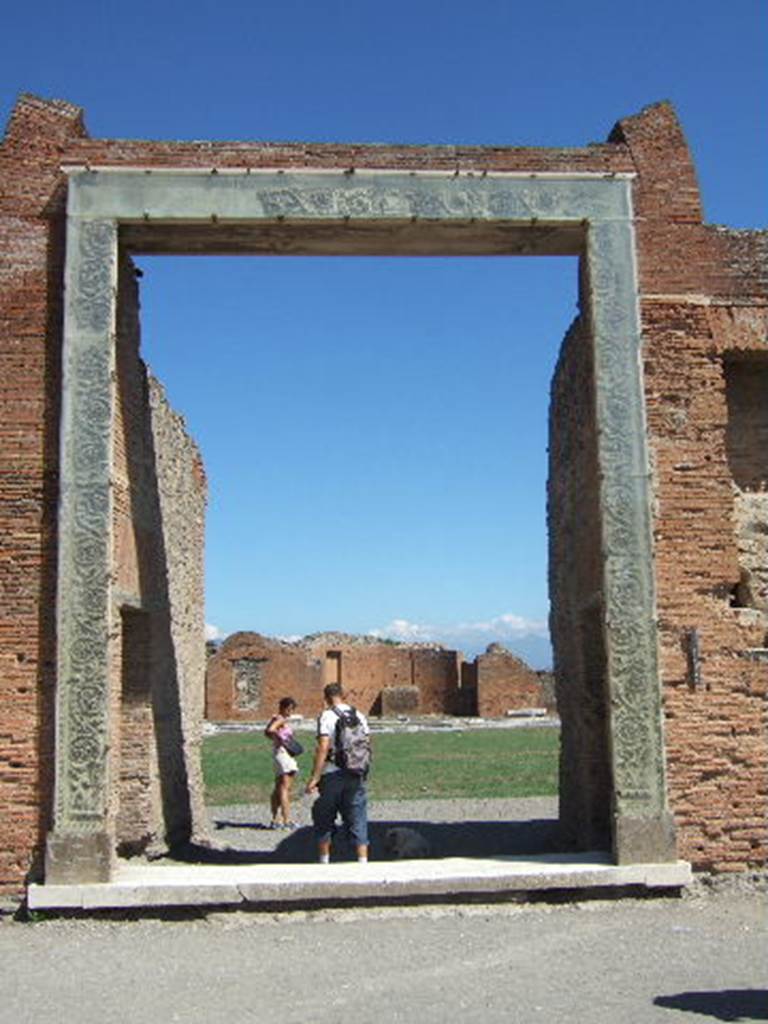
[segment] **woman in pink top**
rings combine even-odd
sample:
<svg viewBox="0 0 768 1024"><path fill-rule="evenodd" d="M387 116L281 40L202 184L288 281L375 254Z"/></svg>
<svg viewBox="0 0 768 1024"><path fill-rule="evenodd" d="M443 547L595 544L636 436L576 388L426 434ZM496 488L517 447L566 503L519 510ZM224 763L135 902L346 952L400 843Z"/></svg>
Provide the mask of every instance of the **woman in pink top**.
<svg viewBox="0 0 768 1024"><path fill-rule="evenodd" d="M291 829L296 826L290 819L291 792L293 780L298 770L298 765L294 757L286 749L285 744L293 739L293 730L288 721L289 716L294 713L297 706L295 700L290 697L284 697L279 701L278 714L274 715L266 726L265 735L273 742L273 761L275 776L275 783L270 798L271 813L272 819L269 827L273 829ZM282 824L278 819L282 816Z"/></svg>

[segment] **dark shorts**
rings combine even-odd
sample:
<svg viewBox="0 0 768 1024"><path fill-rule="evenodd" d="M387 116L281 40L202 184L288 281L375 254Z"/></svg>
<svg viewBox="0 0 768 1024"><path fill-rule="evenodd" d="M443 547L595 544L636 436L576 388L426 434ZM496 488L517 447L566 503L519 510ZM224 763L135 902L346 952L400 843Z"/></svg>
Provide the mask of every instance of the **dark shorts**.
<svg viewBox="0 0 768 1024"><path fill-rule="evenodd" d="M319 784L319 795L312 807L312 815L317 842L327 842L331 839L337 815L340 815L348 835L356 845L368 845L367 808L367 794L365 780L359 776L340 770L322 775Z"/></svg>

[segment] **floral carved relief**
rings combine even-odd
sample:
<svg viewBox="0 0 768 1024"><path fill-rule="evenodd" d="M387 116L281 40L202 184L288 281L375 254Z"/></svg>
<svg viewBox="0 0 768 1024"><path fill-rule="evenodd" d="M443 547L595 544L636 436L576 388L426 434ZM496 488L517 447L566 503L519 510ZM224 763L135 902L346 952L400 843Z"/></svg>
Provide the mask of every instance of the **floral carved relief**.
<svg viewBox="0 0 768 1024"><path fill-rule="evenodd" d="M108 623L111 516L110 490L114 295L113 281L116 252L116 228L114 222L84 222L69 226L80 235L73 247L77 255L69 274L65 359L67 390L62 449L63 476L60 520L61 552L59 588L58 729L57 828L78 834L103 825L106 802L106 738L108 686Z"/></svg>
<svg viewBox="0 0 768 1024"><path fill-rule="evenodd" d="M619 812L649 816L662 810L665 804L663 757L655 627L655 605L651 567L652 558L640 366L637 349L639 338L632 275L632 239L628 222L590 225L590 275L595 341L595 373L601 479L601 507L605 584L615 800Z"/></svg>

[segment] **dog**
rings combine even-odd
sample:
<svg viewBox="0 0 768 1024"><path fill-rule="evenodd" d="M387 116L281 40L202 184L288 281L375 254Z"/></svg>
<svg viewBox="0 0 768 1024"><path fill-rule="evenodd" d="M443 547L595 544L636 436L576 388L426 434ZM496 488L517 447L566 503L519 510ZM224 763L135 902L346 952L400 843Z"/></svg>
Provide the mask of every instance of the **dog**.
<svg viewBox="0 0 768 1024"><path fill-rule="evenodd" d="M429 842L417 831L411 828L402 826L397 826L388 829L385 834L385 849L387 854L395 859L406 859L429 858L432 854Z"/></svg>

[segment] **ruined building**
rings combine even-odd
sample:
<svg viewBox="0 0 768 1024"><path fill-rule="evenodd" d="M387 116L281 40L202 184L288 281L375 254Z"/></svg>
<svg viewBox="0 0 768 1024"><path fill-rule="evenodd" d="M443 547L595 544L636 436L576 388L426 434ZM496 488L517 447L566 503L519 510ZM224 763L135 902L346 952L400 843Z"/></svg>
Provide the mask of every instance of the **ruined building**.
<svg viewBox="0 0 768 1024"><path fill-rule="evenodd" d="M405 644L382 641L370 637L328 633L314 635L297 642L282 641L251 632L239 632L227 638L208 662L206 677L206 718L213 721L256 721L272 715L280 698L289 694L297 700L300 712L307 718L318 714L323 708L322 689L326 683L342 683L351 702L370 715L478 715L497 718L514 709L541 707L545 701L544 687L538 674L497 643L471 662L466 662L460 652L447 650L435 644Z"/></svg>
<svg viewBox="0 0 768 1024"><path fill-rule="evenodd" d="M688 148L673 109L663 102L619 122L604 143L566 148L224 143L90 139L80 110L64 102L20 97L0 147L0 746L0 889L17 892L28 877L63 882L108 879L118 850L186 840L198 814L196 733L203 683L201 552L204 479L198 455L138 359L137 303L130 254L575 255L580 260L579 315L565 341L552 386L549 505L552 625L563 747L560 802L563 825L578 845L611 850L616 863L665 862L682 856L701 868L734 871L766 863L766 632L766 543L768 515L768 241L765 233L707 226Z"/></svg>

